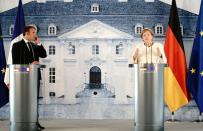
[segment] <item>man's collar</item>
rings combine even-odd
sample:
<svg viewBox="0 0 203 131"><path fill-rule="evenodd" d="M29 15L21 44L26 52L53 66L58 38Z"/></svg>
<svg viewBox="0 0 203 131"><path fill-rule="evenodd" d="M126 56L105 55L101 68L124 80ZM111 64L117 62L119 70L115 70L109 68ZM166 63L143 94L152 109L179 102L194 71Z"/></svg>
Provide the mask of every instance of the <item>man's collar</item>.
<svg viewBox="0 0 203 131"><path fill-rule="evenodd" d="M23 37L23 39L25 42L26 43L30 42L29 41Z"/></svg>

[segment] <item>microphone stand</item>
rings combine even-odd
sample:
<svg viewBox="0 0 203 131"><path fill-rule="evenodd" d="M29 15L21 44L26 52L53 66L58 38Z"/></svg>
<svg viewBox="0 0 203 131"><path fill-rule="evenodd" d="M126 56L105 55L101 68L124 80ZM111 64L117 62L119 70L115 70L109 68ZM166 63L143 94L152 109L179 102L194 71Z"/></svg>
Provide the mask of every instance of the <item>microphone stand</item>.
<svg viewBox="0 0 203 131"><path fill-rule="evenodd" d="M148 56L147 53L148 55L147 50L148 50L147 47L148 47L146 43L143 44L146 46L146 62L148 65ZM150 58L151 56L150 60L150 64L152 64L152 48L153 42L150 47L151 47Z"/></svg>
<svg viewBox="0 0 203 131"><path fill-rule="evenodd" d="M146 48L146 64L148 64L148 60L147 51L147 44L144 43L144 44Z"/></svg>
<svg viewBox="0 0 203 131"><path fill-rule="evenodd" d="M152 44L151 47L151 55L150 53L151 57L151 65L152 63Z"/></svg>

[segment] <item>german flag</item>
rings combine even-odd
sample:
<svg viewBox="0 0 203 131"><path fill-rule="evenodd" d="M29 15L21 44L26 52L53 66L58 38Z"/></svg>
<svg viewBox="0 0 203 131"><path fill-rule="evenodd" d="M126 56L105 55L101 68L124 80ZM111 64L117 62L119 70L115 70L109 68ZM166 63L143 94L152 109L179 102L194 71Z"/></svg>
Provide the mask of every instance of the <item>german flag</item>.
<svg viewBox="0 0 203 131"><path fill-rule="evenodd" d="M170 12L169 22L168 25L166 35L165 45L164 48L168 66L165 70L165 77L164 81L165 91L165 101L168 106L170 111L173 112L180 108L182 106L188 103L190 99L190 97L186 86L187 68L185 54L182 38L179 20L177 8L175 0L173 0Z"/></svg>

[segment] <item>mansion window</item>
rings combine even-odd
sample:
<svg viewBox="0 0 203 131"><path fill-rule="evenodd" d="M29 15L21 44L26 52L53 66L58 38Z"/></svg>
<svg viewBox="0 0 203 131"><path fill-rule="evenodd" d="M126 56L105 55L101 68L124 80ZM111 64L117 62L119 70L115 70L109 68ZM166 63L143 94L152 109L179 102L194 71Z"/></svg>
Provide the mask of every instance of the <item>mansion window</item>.
<svg viewBox="0 0 203 131"><path fill-rule="evenodd" d="M141 34L141 33L143 29L143 25L141 24L137 24L135 27L135 34L137 35Z"/></svg>
<svg viewBox="0 0 203 131"><path fill-rule="evenodd" d="M99 12L99 5L95 3L91 5L91 12Z"/></svg>
<svg viewBox="0 0 203 131"><path fill-rule="evenodd" d="M49 55L55 55L55 50L56 50L54 45L50 45L49 48Z"/></svg>
<svg viewBox="0 0 203 131"><path fill-rule="evenodd" d="M72 45L70 41L68 48L69 55L71 55L75 54L75 45Z"/></svg>
<svg viewBox="0 0 203 131"><path fill-rule="evenodd" d="M9 31L9 35L11 35L12 36L14 32L14 25L12 25L14 24L10 25Z"/></svg>
<svg viewBox="0 0 203 131"><path fill-rule="evenodd" d="M123 53L123 44L121 43L118 45L116 45L116 55L122 55Z"/></svg>
<svg viewBox="0 0 203 131"><path fill-rule="evenodd" d="M51 97L55 97L55 92L49 92L49 96Z"/></svg>
<svg viewBox="0 0 203 131"><path fill-rule="evenodd" d="M158 23L155 27L155 34L158 35L163 35L164 33L163 25L159 24Z"/></svg>
<svg viewBox="0 0 203 131"><path fill-rule="evenodd" d="M181 34L183 37L184 33L184 29L182 24L180 24Z"/></svg>
<svg viewBox="0 0 203 131"><path fill-rule="evenodd" d="M55 68L49 68L49 83L56 83L56 73Z"/></svg>
<svg viewBox="0 0 203 131"><path fill-rule="evenodd" d="M39 3L44 3L48 0L35 0Z"/></svg>
<svg viewBox="0 0 203 131"><path fill-rule="evenodd" d="M155 0L145 0L145 2L155 2Z"/></svg>
<svg viewBox="0 0 203 131"><path fill-rule="evenodd" d="M73 2L73 0L64 0L64 2Z"/></svg>
<svg viewBox="0 0 203 131"><path fill-rule="evenodd" d="M92 54L95 55L99 54L99 45L93 45L92 48Z"/></svg>
<svg viewBox="0 0 203 131"><path fill-rule="evenodd" d="M48 28L48 35L56 35L57 29L55 25L54 24L50 24Z"/></svg>
<svg viewBox="0 0 203 131"><path fill-rule="evenodd" d="M118 0L118 2L128 2L128 0Z"/></svg>

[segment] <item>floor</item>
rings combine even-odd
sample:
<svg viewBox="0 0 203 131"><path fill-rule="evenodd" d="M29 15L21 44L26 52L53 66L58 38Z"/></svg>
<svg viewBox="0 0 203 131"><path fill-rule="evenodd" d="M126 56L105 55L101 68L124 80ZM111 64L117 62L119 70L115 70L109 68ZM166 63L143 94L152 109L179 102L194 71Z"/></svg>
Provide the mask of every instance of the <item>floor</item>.
<svg viewBox="0 0 203 131"><path fill-rule="evenodd" d="M40 122L42 125L46 127L47 128L43 131L132 131L134 130L133 121L133 120L89 120L79 120L81 119L75 120L61 120L63 119L57 120L53 120L47 119L49 120L40 120ZM202 131L203 129L203 123L185 122L165 122L165 131ZM0 119L0 131L9 131L9 122L7 121L1 121Z"/></svg>

